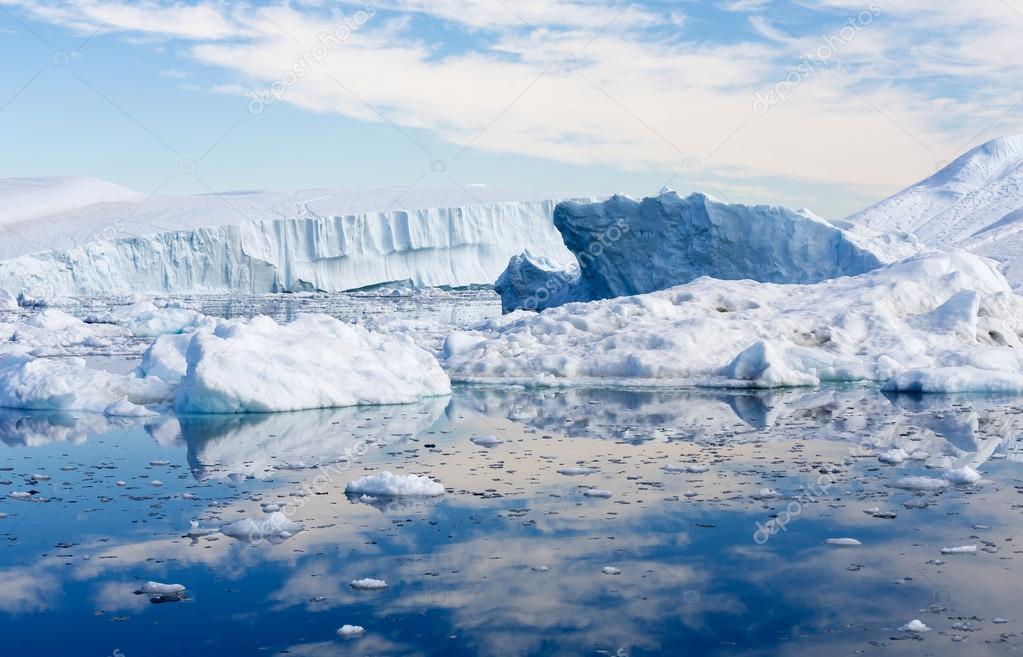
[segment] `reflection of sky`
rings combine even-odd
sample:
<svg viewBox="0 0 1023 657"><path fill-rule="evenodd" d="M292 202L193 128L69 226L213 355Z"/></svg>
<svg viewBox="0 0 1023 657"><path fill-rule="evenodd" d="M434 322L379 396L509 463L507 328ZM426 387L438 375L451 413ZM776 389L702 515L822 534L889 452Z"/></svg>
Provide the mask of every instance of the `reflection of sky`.
<svg viewBox="0 0 1023 657"><path fill-rule="evenodd" d="M964 460L996 439L1019 435L1017 415L1009 400L985 398L888 399L866 389L854 388L767 395L599 391L458 390L453 398L420 405L233 418L143 420L144 426L105 426L97 419L59 418L49 439L42 423L12 414L2 418L6 491L36 489L49 502L3 500L0 624L12 653L59 654L69 639L46 628L67 627L84 654L179 654L182 644L214 654L406 654L465 655L690 654L848 654L860 649L891 654L1001 654L1014 644L984 643L1017 628L1013 540L1020 528L1015 462L989 459L980 466L989 483L923 497L883 485L904 474L940 475L918 463L884 467L864 451L898 444ZM253 546L218 534L193 541L182 536L193 518L210 527L259 514L262 502L281 503L306 529L284 543ZM431 474L452 491L441 500L365 503L342 494L347 480L382 469ZM187 584L192 600L156 606L130 592L146 579ZM799 510L783 531L758 546L752 539L757 524L788 508ZM923 641L889 641L913 617L935 628ZM970 556L941 556L941 547L988 542L999 550ZM367 454L338 469L335 456L361 439L371 440ZM347 583L362 576L386 579L388 590L356 593ZM368 636L342 643L333 632L344 623L364 625ZM705 464L706 474L671 474L660 469L667 464ZM822 539L849 536L864 542L860 549L827 548ZM807 491L823 469L835 479L824 497ZM507 441L491 450L472 444L469 437L494 434ZM981 617L976 633L951 629L959 617ZM337 469L292 469L296 461L315 457ZM782 492L783 499L755 501L748 496L766 486ZM612 499L584 498L580 492L589 486L611 490ZM596 471L571 478L556 471L579 463ZM873 506L899 514L895 520L876 519L862 511ZM44 471L54 478L31 486L25 478ZM34 440L17 440L18 427L30 426ZM924 510L903 508L910 499L930 502ZM621 575L603 575L605 565L621 569ZM968 636L964 645L949 640L957 632ZM935 601L948 608L938 613L926 610Z"/></svg>

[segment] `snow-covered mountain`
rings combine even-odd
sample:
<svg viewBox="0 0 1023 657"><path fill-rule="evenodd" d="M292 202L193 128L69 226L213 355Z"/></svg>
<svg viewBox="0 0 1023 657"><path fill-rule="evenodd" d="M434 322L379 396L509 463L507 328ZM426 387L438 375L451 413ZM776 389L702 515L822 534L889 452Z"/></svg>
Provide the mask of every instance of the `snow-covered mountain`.
<svg viewBox="0 0 1023 657"><path fill-rule="evenodd" d="M556 201L541 195L475 186L425 189L307 190L290 193L239 192L182 197L146 196L103 181L79 178L18 179L0 180L0 289L40 296L102 295L131 293L254 292L313 290L341 291L394 282L409 282L418 286L458 286L493 283L511 257L525 249L563 262L570 257L551 221Z"/></svg>
<svg viewBox="0 0 1023 657"><path fill-rule="evenodd" d="M1015 287L1023 285L1023 135L995 139L969 151L935 174L881 202L849 217L850 221L880 230L901 230L913 233L923 241L936 247L958 246L1003 262L1007 267L1007 277Z"/></svg>

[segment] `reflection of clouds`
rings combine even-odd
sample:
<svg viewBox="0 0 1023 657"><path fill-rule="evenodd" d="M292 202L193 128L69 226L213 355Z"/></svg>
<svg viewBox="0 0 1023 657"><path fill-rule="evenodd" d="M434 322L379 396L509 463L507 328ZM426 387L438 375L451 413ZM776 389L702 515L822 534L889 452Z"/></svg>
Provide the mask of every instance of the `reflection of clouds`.
<svg viewBox="0 0 1023 657"><path fill-rule="evenodd" d="M194 474L201 479L216 479L231 476L252 476L258 478L269 478L278 470L307 468L335 463L350 458L361 444L384 445L405 439L429 427L442 414L448 398L430 398L415 404L371 407L354 407L268 414L222 415L189 415L148 423L146 428L162 445L182 440L188 445L188 458Z"/></svg>
<svg viewBox="0 0 1023 657"><path fill-rule="evenodd" d="M0 570L0 610L15 614L45 611L57 605L61 593L60 578L55 574L40 567L16 567Z"/></svg>
<svg viewBox="0 0 1023 657"><path fill-rule="evenodd" d="M151 605L150 597L146 595L136 595L133 591L139 588L139 582L123 581L107 581L96 586L92 599L97 609L107 611L132 611L137 612Z"/></svg>
<svg viewBox="0 0 1023 657"><path fill-rule="evenodd" d="M107 418L101 415L85 413L74 415L68 413L41 411L29 411L0 408L0 440L12 447L34 447L57 443L79 444L86 441L88 436L100 434L114 429L131 427L138 424L137 420L130 418Z"/></svg>

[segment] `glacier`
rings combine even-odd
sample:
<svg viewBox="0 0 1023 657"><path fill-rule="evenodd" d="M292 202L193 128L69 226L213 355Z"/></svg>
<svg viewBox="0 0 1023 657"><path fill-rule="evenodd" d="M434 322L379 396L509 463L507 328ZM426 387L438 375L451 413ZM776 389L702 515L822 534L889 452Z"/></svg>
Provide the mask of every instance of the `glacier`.
<svg viewBox="0 0 1023 657"><path fill-rule="evenodd" d="M162 293L257 293L311 291L340 292L399 282L418 287L491 285L512 256L525 249L563 262L571 258L552 222L556 198L482 187L425 189L311 190L289 193L244 192L186 197L144 197L106 182L86 179L7 179L0 182L0 221L7 235L0 246L0 290L33 298Z"/></svg>
<svg viewBox="0 0 1023 657"><path fill-rule="evenodd" d="M893 232L881 234L848 222L829 222L806 210L794 211L775 206L728 204L698 192L684 198L666 188L657 196L637 201L621 194L600 202L564 201L554 210L554 223L576 260L567 267L528 252L512 259L496 285L505 313L516 309L541 310L573 301L604 299L659 291L706 276L724 280L748 279L768 283L814 283L841 276L858 275L918 252L919 244L908 235Z"/></svg>
<svg viewBox="0 0 1023 657"><path fill-rule="evenodd" d="M953 246L995 259L1003 264L1008 279L1015 288L1023 287L1023 134L994 139L970 150L931 176L870 207L848 217L848 221L882 231L897 230L911 232L924 242L939 248Z"/></svg>

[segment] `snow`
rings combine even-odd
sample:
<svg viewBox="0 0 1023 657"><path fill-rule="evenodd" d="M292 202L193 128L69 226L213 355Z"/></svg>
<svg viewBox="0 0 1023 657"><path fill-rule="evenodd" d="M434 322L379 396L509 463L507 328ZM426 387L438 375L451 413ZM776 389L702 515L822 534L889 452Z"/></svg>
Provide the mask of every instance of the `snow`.
<svg viewBox="0 0 1023 657"><path fill-rule="evenodd" d="M879 462L893 465L902 463L910 458L910 454L901 448L895 448L879 454L877 458Z"/></svg>
<svg viewBox="0 0 1023 657"><path fill-rule="evenodd" d="M68 184L62 179L0 180L0 223L5 224L5 238L0 244L0 289L40 297L156 293L264 292L317 290L341 291L399 282L420 286L462 286L493 283L512 256L525 250L568 263L571 259L551 221L557 197L474 187L471 192L459 187L432 189L305 190L291 193L240 192L183 197L151 197L140 203L133 194L101 181L77 181L73 186L82 192L54 202Z"/></svg>
<svg viewBox="0 0 1023 657"><path fill-rule="evenodd" d="M967 464L958 468L948 470L945 474L945 478L953 484L959 485L976 483L982 479L982 475Z"/></svg>
<svg viewBox="0 0 1023 657"><path fill-rule="evenodd" d="M454 381L562 385L599 384L767 388L816 385L823 382L886 381L914 369L952 368L965 378L982 369L967 387L985 389L981 383L1011 380L1023 373L1023 298L1016 296L993 262L962 250L916 256L861 274L801 286L704 278L662 291L587 303L574 303L539 313L515 312L450 334L443 349L444 366Z"/></svg>
<svg viewBox="0 0 1023 657"><path fill-rule="evenodd" d="M284 513L278 511L256 518L244 518L220 527L220 532L227 536L252 543L266 541L277 543L287 539L303 530L303 526L293 521Z"/></svg>
<svg viewBox="0 0 1023 657"><path fill-rule="evenodd" d="M702 193L683 198L669 190L640 202L618 194L605 202L561 202L554 211L554 223L577 260L577 272L528 253L513 259L497 284L505 310L553 307L573 300L610 298L663 290L705 276L728 280L748 279L777 283L812 283L840 276L860 274L917 252L918 245L907 236L893 235L882 236L852 224L830 223L804 210L794 212L785 208L722 203Z"/></svg>
<svg viewBox="0 0 1023 657"><path fill-rule="evenodd" d="M0 311L15 311L19 309L19 304L16 296L12 293L6 290L0 289Z"/></svg>
<svg viewBox="0 0 1023 657"><path fill-rule="evenodd" d="M450 394L450 382L434 357L404 336L387 336L370 332L359 326L346 324L325 315L300 315L291 323L279 324L267 316L221 322L213 329L201 329L195 332L185 354L187 369L174 402L177 411L187 413L225 413L270 412L362 405L411 403L425 397Z"/></svg>
<svg viewBox="0 0 1023 657"><path fill-rule="evenodd" d="M930 631L931 628L918 619L914 619L908 623L898 628L902 631L906 631L916 633L922 633Z"/></svg>
<svg viewBox="0 0 1023 657"><path fill-rule="evenodd" d="M850 221L881 231L896 230L911 232L925 242L938 247L957 246L1005 262L1008 277L1014 286L1023 285L1023 135L995 139L969 151L930 177L872 206L849 217Z"/></svg>
<svg viewBox="0 0 1023 657"><path fill-rule="evenodd" d="M444 495L445 491L443 485L424 475L397 475L388 471L376 474L367 475L348 483L345 489L345 493L351 495L363 495L385 497L434 497Z"/></svg>

